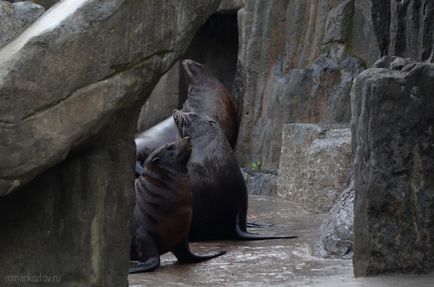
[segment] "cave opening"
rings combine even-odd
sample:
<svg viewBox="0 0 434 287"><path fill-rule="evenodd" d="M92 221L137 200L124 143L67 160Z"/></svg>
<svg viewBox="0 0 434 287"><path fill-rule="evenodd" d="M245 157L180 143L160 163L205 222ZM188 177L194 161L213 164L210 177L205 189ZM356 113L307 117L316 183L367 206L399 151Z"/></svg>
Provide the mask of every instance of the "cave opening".
<svg viewBox="0 0 434 287"><path fill-rule="evenodd" d="M197 62L207 65L215 76L231 91L232 90L237 66L238 42L238 34L237 15L235 10L233 13L217 13L211 16L205 24L199 29L182 59L191 59ZM179 65L180 72L179 91L180 91L179 106L186 100L187 92L187 87L184 74Z"/></svg>

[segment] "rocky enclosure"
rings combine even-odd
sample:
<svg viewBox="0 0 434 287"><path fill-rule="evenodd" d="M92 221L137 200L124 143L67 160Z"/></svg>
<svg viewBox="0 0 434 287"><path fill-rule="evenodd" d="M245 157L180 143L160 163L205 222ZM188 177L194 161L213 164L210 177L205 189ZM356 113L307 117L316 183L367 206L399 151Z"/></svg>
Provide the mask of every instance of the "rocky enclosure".
<svg viewBox="0 0 434 287"><path fill-rule="evenodd" d="M34 0L37 4L0 1L0 156L0 223L2 234L0 241L2 275L21 272L61 274L66 286L123 286L126 280L130 205L133 186L134 134L141 106L149 96L138 125L144 129L164 118L185 99L185 84L176 61L181 57L188 57L211 66L213 71L233 92L239 103L240 126L236 151L240 163L247 168L244 175L252 192L289 198L313 212L328 212L315 244L316 255L349 257L354 249L354 270L357 277L392 272L428 272L434 270L433 230L433 118L434 4L433 0L285 0L279 1L245 0L140 1L136 0L78 1ZM345 147L323 127L346 127L351 124L351 158L348 128L345 133ZM348 172L352 168L355 188L347 188ZM350 219L353 199L355 203L354 229ZM303 132L303 136L292 133L296 127ZM44 10L38 4L49 10L33 24ZM323 179L333 182L330 189Z"/></svg>

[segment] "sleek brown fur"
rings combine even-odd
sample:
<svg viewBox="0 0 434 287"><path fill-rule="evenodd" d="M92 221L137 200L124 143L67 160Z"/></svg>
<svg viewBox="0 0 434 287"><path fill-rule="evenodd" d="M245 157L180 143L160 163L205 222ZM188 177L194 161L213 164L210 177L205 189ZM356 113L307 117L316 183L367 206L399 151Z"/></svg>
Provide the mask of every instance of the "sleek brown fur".
<svg viewBox="0 0 434 287"><path fill-rule="evenodd" d="M181 263L204 261L221 255L226 252L220 252L204 255L195 255L191 253L188 244L188 234L190 229L192 217L192 190L186 166L191 154L191 143L189 137L164 145L152 153L145 162L144 168L135 185L135 204L133 212L133 235L131 247L131 259L140 261L137 265L129 270L132 273L152 271L160 265L160 256L170 251L176 256Z"/></svg>

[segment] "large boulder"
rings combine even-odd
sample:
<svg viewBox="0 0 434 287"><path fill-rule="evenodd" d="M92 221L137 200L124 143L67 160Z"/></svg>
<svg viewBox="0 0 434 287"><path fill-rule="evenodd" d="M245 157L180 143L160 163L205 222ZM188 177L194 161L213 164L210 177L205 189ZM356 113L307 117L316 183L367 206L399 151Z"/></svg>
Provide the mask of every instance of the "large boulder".
<svg viewBox="0 0 434 287"><path fill-rule="evenodd" d="M120 108L136 106L146 99L138 97L139 92L145 92L144 87L153 87L161 74L167 71L185 49L197 30L209 14L209 1L182 2L172 7L170 1L160 3L121 0L109 2L89 1L64 1L51 9L24 33L0 51L0 194L5 194L29 181L44 170L65 158L71 148L80 144L96 134L111 120L109 115ZM182 26L175 22L183 18Z"/></svg>
<svg viewBox="0 0 434 287"><path fill-rule="evenodd" d="M354 249L354 271L356 276L363 276L389 272L429 272L434 270L434 248L432 242L434 235L434 134L433 130L434 118L434 64L412 62L399 58L388 58L380 60L376 67L366 70L355 80L352 90L352 136L354 159L355 196Z"/></svg>
<svg viewBox="0 0 434 287"><path fill-rule="evenodd" d="M44 13L45 9L41 6L30 2L21 2L11 3L4 1L0 1L0 49L17 36L26 28Z"/></svg>
<svg viewBox="0 0 434 287"><path fill-rule="evenodd" d="M129 259L130 221L134 184L134 134L139 110L159 79L185 51L197 30L218 7L220 1L139 0L83 1L65 0L54 6L17 38L0 50L0 195L0 223L2 235L0 239L1 264L0 278L10 274L19 276L38 274L59 276L61 286L126 286Z"/></svg>
<svg viewBox="0 0 434 287"><path fill-rule="evenodd" d="M282 156L280 162L277 195L297 203L302 207L311 212L316 213L327 213L333 206L341 193L346 187L348 175L351 167L351 136L350 129L340 126L332 126L308 124L287 124L284 128L282 136Z"/></svg>
<svg viewBox="0 0 434 287"><path fill-rule="evenodd" d="M313 253L314 255L326 258L341 258L348 259L353 257L353 244L354 240L353 237L354 215L354 182L352 179L349 185L340 195L336 203L330 211L325 217L319 230L313 245Z"/></svg>

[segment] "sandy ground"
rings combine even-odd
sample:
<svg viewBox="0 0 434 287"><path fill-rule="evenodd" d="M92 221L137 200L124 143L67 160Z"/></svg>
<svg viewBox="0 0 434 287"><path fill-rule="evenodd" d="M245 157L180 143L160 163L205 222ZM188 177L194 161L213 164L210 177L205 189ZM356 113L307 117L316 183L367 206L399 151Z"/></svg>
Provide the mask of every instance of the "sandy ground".
<svg viewBox="0 0 434 287"><path fill-rule="evenodd" d="M384 276L372 278L353 278L352 260L328 259L319 258L311 255L311 245L322 219L323 215L312 215L290 202L280 199L270 197L250 196L249 215L249 221L273 223L273 227L250 231L264 232L282 235L298 235L298 239L287 239L256 241L227 241L191 243L192 252L198 253L214 250L226 250L228 254L202 263L181 265L172 254L166 254L161 257L162 264L155 272L129 275L129 286L286 286L351 287L382 287L386 286L401 287L434 287L434 275Z"/></svg>

